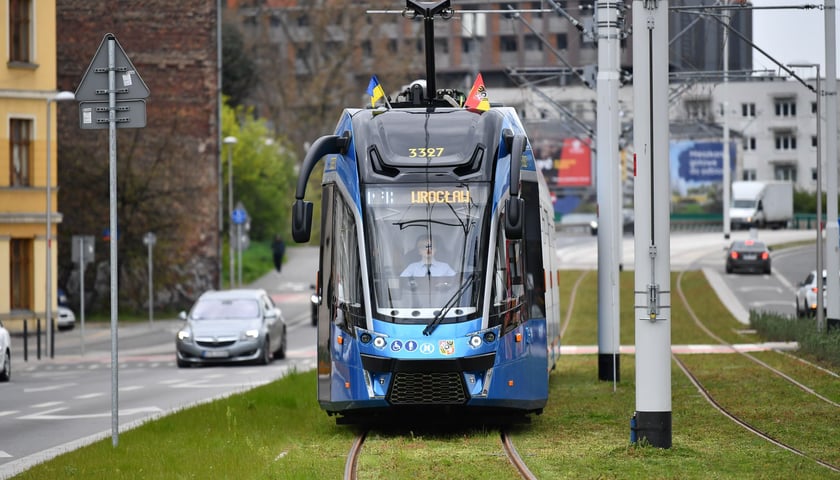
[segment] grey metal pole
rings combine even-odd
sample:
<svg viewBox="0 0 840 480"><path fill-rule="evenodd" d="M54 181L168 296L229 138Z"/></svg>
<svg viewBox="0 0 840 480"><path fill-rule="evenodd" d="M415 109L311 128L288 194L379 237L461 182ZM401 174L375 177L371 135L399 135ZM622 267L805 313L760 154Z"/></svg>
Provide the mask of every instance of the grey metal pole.
<svg viewBox="0 0 840 480"><path fill-rule="evenodd" d="M635 285L634 289L636 405L634 417L635 426L631 433L637 441L645 440L654 447L670 448L672 444L670 262L670 195L668 109L668 1L633 0L632 13L633 18L634 100L634 147L637 158L637 177L634 185L635 211Z"/></svg>
<svg viewBox="0 0 840 480"><path fill-rule="evenodd" d="M223 82L222 29L222 0L216 0L216 6L217 62L217 113L216 117L218 130L217 135L217 148L218 214L217 261L217 289L222 290L222 279L223 263L222 255L223 221L223 195L222 156L222 112L223 108L222 97Z"/></svg>
<svg viewBox="0 0 840 480"><path fill-rule="evenodd" d="M232 153L233 147L237 142L237 137L229 136L224 138L224 144L226 144L228 149L228 211L229 233L229 280L228 285L232 288L235 282L234 261L234 247L233 243L234 230L232 221L233 203L233 174Z"/></svg>
<svg viewBox="0 0 840 480"><path fill-rule="evenodd" d="M825 251L825 266L829 273L826 286L827 298L826 320L828 328L840 328L840 275L836 272L840 272L840 227L838 223L838 156L837 121L838 115L836 49L836 13L835 0L825 0L823 10L825 30L825 53L826 79L822 96L825 100L825 136L823 137L827 172L826 176L827 210L826 240L828 247ZM821 100L818 96L818 106Z"/></svg>
<svg viewBox="0 0 840 480"><path fill-rule="evenodd" d="M80 244L79 248L80 256L79 254L80 277L80 335L81 355L85 356L85 300L84 276L86 264L84 252L85 248L85 240L83 236L79 236Z"/></svg>
<svg viewBox="0 0 840 480"><path fill-rule="evenodd" d="M723 166L722 179L722 189L723 197L722 202L723 224L723 229L724 239L729 240L731 228L729 212L731 192L731 163L729 143L730 143L730 133L728 121L728 74L729 52L729 40L728 27L730 20L729 11L722 12L724 24L723 33L723 108L722 116L723 124L723 134L722 157Z"/></svg>
<svg viewBox="0 0 840 480"><path fill-rule="evenodd" d="M116 87L115 56L116 40L113 36L108 38L108 82L109 126L109 191L110 213L110 267L111 339L111 404L112 447L117 447L119 435L119 422L118 367L118 272L117 267L118 255L117 244L118 238L117 215L116 209L117 203L117 168L116 161L117 157L116 108Z"/></svg>
<svg viewBox="0 0 840 480"><path fill-rule="evenodd" d="M237 268L238 272L237 279L237 286L241 288L242 286L242 232L242 225L237 223L236 251L237 249Z"/></svg>
<svg viewBox="0 0 840 480"><path fill-rule="evenodd" d="M153 289L153 263L152 258L153 248L153 244L150 240L148 243L148 290L149 312L149 323L151 327L153 320L153 305L154 300Z"/></svg>
<svg viewBox="0 0 840 480"><path fill-rule="evenodd" d="M52 266L53 262L52 241L52 180L51 175L52 165L52 134L51 107L53 102L67 101L75 99L73 92L62 91L48 98L46 104L46 181L46 224L45 267L46 271L45 286L45 313L47 325L47 339L48 345L54 345L54 339L52 307L53 295ZM54 349L50 347L50 358L54 357Z"/></svg>
<svg viewBox="0 0 840 480"><path fill-rule="evenodd" d="M51 327L52 323L52 253L51 245L52 239L51 231L52 229L52 220L51 215L52 207L51 174L51 153L52 149L51 130L51 104L54 99L50 97L47 101L46 120L47 131L46 136L47 149L46 156L46 252L45 307L47 327L47 345L50 345L50 340L52 340L53 332Z"/></svg>
<svg viewBox="0 0 840 480"><path fill-rule="evenodd" d="M619 177L618 142L618 115L619 49L618 5L611 1L599 0L596 5L598 22L597 32L598 38L597 111L597 184L598 206L598 373L599 380L618 382L620 378L619 313L619 253L621 246L622 223L620 214L621 198Z"/></svg>
<svg viewBox="0 0 840 480"><path fill-rule="evenodd" d="M822 161L821 152L821 112L820 65L815 63L816 71L816 114L817 136L817 150L816 154L817 172L817 280L817 312L816 316L817 326L817 331L821 332L825 331L825 320L823 288L824 289L822 274L824 267L823 251L824 247L822 231L822 180L821 165ZM831 277L838 277L833 271ZM836 196L833 201L836 209ZM830 196L827 202L831 203Z"/></svg>

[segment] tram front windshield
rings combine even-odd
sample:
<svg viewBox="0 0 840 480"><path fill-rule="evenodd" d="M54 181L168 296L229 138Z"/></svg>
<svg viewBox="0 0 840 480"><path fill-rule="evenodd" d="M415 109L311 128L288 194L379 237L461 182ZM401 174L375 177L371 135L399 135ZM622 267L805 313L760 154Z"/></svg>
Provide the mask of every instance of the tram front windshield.
<svg viewBox="0 0 840 480"><path fill-rule="evenodd" d="M368 251L372 281L373 302L378 318L399 323L428 323L430 319L448 323L475 318L479 314L486 247L482 247L482 231L487 218L488 186L481 184L370 186L366 193L367 232L370 243Z"/></svg>

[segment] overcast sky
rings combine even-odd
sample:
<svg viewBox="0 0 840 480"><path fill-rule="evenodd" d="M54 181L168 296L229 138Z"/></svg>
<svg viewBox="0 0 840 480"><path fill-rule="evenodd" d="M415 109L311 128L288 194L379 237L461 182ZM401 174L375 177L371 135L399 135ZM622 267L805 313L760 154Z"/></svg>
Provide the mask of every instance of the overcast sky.
<svg viewBox="0 0 840 480"><path fill-rule="evenodd" d="M822 9L812 9L808 10L798 9L767 10L755 9L753 13L753 43L783 64L798 63L820 63L821 75L825 76L825 57L824 14ZM755 7L770 6L796 6L810 4L823 6L824 0L752 0ZM777 67L762 54L754 50L753 57L753 69L761 69L765 68L778 71ZM837 33L840 16L835 15L835 36Z"/></svg>

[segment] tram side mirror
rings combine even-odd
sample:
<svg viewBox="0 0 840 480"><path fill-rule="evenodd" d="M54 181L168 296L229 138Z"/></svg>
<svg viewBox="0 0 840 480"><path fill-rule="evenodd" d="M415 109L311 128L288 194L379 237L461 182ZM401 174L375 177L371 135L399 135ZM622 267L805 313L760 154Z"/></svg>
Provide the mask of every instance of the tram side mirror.
<svg viewBox="0 0 840 480"><path fill-rule="evenodd" d="M505 216L504 225L506 237L511 240L518 240L522 238L524 229L523 213L524 207L524 200L518 197L511 197L506 200L505 205Z"/></svg>
<svg viewBox="0 0 840 480"><path fill-rule="evenodd" d="M293 205L292 231L293 239L298 243L304 243L309 242L311 234L311 224L313 212L313 203L298 199Z"/></svg>

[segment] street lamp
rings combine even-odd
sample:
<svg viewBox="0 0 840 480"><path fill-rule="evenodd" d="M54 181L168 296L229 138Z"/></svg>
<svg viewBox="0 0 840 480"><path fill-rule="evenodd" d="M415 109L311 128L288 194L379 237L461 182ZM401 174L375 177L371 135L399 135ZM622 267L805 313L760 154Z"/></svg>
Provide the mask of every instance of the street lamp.
<svg viewBox="0 0 840 480"><path fill-rule="evenodd" d="M822 201L821 197L822 193L821 164L821 107L820 64L790 64L789 67L808 68L816 67L816 138L817 142L816 151L816 164L817 183L816 198L817 232L816 255L817 285L817 301L816 320L818 333L824 331L825 316L824 316L823 279L823 250L822 227Z"/></svg>
<svg viewBox="0 0 840 480"><path fill-rule="evenodd" d="M223 139L223 143L227 145L228 153L228 204L229 222L231 221L233 212L233 178L232 155L233 145L237 144L237 138L233 136L228 136ZM232 223L229 223L229 264L230 268L229 273L229 286L233 287L234 271L234 261L233 232Z"/></svg>
<svg viewBox="0 0 840 480"><path fill-rule="evenodd" d="M51 129L51 104L55 102L75 100L75 96L73 92L65 91L61 91L47 98L46 111L46 222L46 293L45 297L46 305L46 309L47 333L50 340L50 357L54 357L54 341L52 329L52 251L51 247L52 235L51 231L52 223L52 217L51 213L52 209L51 168L51 154L52 150Z"/></svg>

